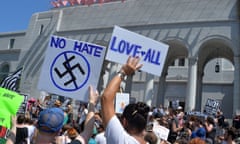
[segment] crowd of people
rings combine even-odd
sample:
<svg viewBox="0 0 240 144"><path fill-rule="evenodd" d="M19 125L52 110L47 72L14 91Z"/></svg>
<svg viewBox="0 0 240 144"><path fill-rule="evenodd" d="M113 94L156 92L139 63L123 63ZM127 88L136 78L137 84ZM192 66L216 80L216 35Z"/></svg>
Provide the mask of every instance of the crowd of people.
<svg viewBox="0 0 240 144"><path fill-rule="evenodd" d="M214 115L197 115L193 113L187 113L181 108L165 108L161 106L157 107L150 107L143 102L132 103L126 106L121 114L115 113L114 101L116 94L119 90L121 83L126 76L131 76L143 66L139 63L140 59L136 57L129 57L127 61L116 75L108 84L101 96L94 90L92 86L89 86L89 100L87 104L82 104L78 112L79 112L78 117L74 117L72 102L67 103L63 108L61 101L57 100L55 102L52 106L47 108L42 105L40 101L34 101L29 104L27 113L23 115L12 116L12 126L7 139L7 144L236 144L240 143L240 115L236 115L231 124L226 120L221 110L220 110ZM100 110L96 110L96 106L100 98L101 108ZM158 129L164 127L165 132Z"/></svg>

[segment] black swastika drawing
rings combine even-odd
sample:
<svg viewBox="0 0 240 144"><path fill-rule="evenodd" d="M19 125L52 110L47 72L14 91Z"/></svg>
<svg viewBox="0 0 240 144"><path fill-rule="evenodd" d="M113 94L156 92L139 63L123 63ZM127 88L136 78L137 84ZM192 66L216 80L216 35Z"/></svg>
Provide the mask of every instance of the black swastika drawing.
<svg viewBox="0 0 240 144"><path fill-rule="evenodd" d="M70 64L71 61L75 59L75 56L71 56L68 60L67 58L65 62L63 62L63 64L65 68L67 70L61 73L57 68L54 68L54 70L60 78L61 78L68 74L71 76L71 79L65 82L64 81L64 86L66 86L71 83L75 83L76 79L76 77L73 72L73 70L77 68L82 73L80 74L85 75L85 72L79 63L72 66Z"/></svg>

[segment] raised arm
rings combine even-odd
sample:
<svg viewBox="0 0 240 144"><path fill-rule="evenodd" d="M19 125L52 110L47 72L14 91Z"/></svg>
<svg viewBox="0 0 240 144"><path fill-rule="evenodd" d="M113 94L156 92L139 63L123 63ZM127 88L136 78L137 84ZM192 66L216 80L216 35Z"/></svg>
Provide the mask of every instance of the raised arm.
<svg viewBox="0 0 240 144"><path fill-rule="evenodd" d="M97 91L94 91L92 86L89 86L89 98L88 109L88 113L86 117L84 129L82 133L76 138L80 141L82 141L82 137L84 140L86 144L92 135L93 130L94 126L95 119L94 116L95 112L94 112L96 104L97 104L98 99L99 95Z"/></svg>
<svg viewBox="0 0 240 144"><path fill-rule="evenodd" d="M141 68L141 66L143 65L139 64L140 58L136 57L129 57L126 63L122 66L120 71L109 83L104 91L104 92L101 98L101 105L103 118L103 122L105 126L106 127L110 119L115 115L114 104L114 99L116 94L120 87L121 81L122 81L124 76L126 75L130 75L134 74L135 71Z"/></svg>
<svg viewBox="0 0 240 144"><path fill-rule="evenodd" d="M16 118L17 120L16 116L12 116L11 119L12 125L9 135L7 139L6 144L15 144L16 138Z"/></svg>

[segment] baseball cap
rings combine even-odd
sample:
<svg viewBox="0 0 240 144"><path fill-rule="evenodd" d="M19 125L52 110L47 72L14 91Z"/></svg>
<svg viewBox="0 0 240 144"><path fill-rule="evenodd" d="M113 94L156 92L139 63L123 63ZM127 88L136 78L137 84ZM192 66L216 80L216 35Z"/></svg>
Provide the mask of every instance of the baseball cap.
<svg viewBox="0 0 240 144"><path fill-rule="evenodd" d="M202 138L200 139L205 139L206 135L206 131L205 128L202 127L200 128L196 131L196 136Z"/></svg>
<svg viewBox="0 0 240 144"><path fill-rule="evenodd" d="M38 120L38 129L41 131L52 133L59 131L63 126L64 119L64 115L63 111L59 108L50 108L46 109L45 108L42 112L41 110Z"/></svg>
<svg viewBox="0 0 240 144"><path fill-rule="evenodd" d="M206 132L205 128L201 127L202 128L199 128L195 131L192 132L191 137L191 138L195 138L198 137L202 139L205 139L206 137Z"/></svg>

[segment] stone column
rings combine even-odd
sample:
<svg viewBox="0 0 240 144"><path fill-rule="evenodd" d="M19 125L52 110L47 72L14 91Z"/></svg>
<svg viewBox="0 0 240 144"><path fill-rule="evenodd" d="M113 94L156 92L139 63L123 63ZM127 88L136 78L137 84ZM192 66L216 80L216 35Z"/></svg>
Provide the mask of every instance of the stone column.
<svg viewBox="0 0 240 144"><path fill-rule="evenodd" d="M204 74L202 71L200 72L198 72L197 81L197 88L196 101L196 105L195 110L200 111L201 111L202 101L202 81Z"/></svg>
<svg viewBox="0 0 240 144"><path fill-rule="evenodd" d="M156 101L156 106L159 106L161 104L163 107L164 105L165 91L166 85L165 87L166 83L166 74L164 74L159 78L158 91Z"/></svg>
<svg viewBox="0 0 240 144"><path fill-rule="evenodd" d="M234 115L236 111L240 111L240 90L239 92L240 88L240 56L234 56L234 68L235 66L234 75L234 85L233 100L233 109Z"/></svg>
<svg viewBox="0 0 240 144"><path fill-rule="evenodd" d="M196 103L196 95L197 79L197 59L193 57L192 57L190 58L189 59L188 76L188 81L186 93L186 104L185 111L190 111L194 109L195 109Z"/></svg>
<svg viewBox="0 0 240 144"><path fill-rule="evenodd" d="M107 61L104 61L102 69L99 80L98 89L100 93L101 95L104 89L105 89L109 79L109 73L111 64Z"/></svg>
<svg viewBox="0 0 240 144"><path fill-rule="evenodd" d="M130 94L131 97L132 82L133 83L132 81L133 77L134 76L128 76L125 82L121 82L124 83L122 85L124 89L125 86L125 92Z"/></svg>
<svg viewBox="0 0 240 144"><path fill-rule="evenodd" d="M152 100L154 96L153 87L154 89L154 76L150 74L147 74L146 79L146 85L144 97L145 97L145 103L149 106L153 105L152 104Z"/></svg>

